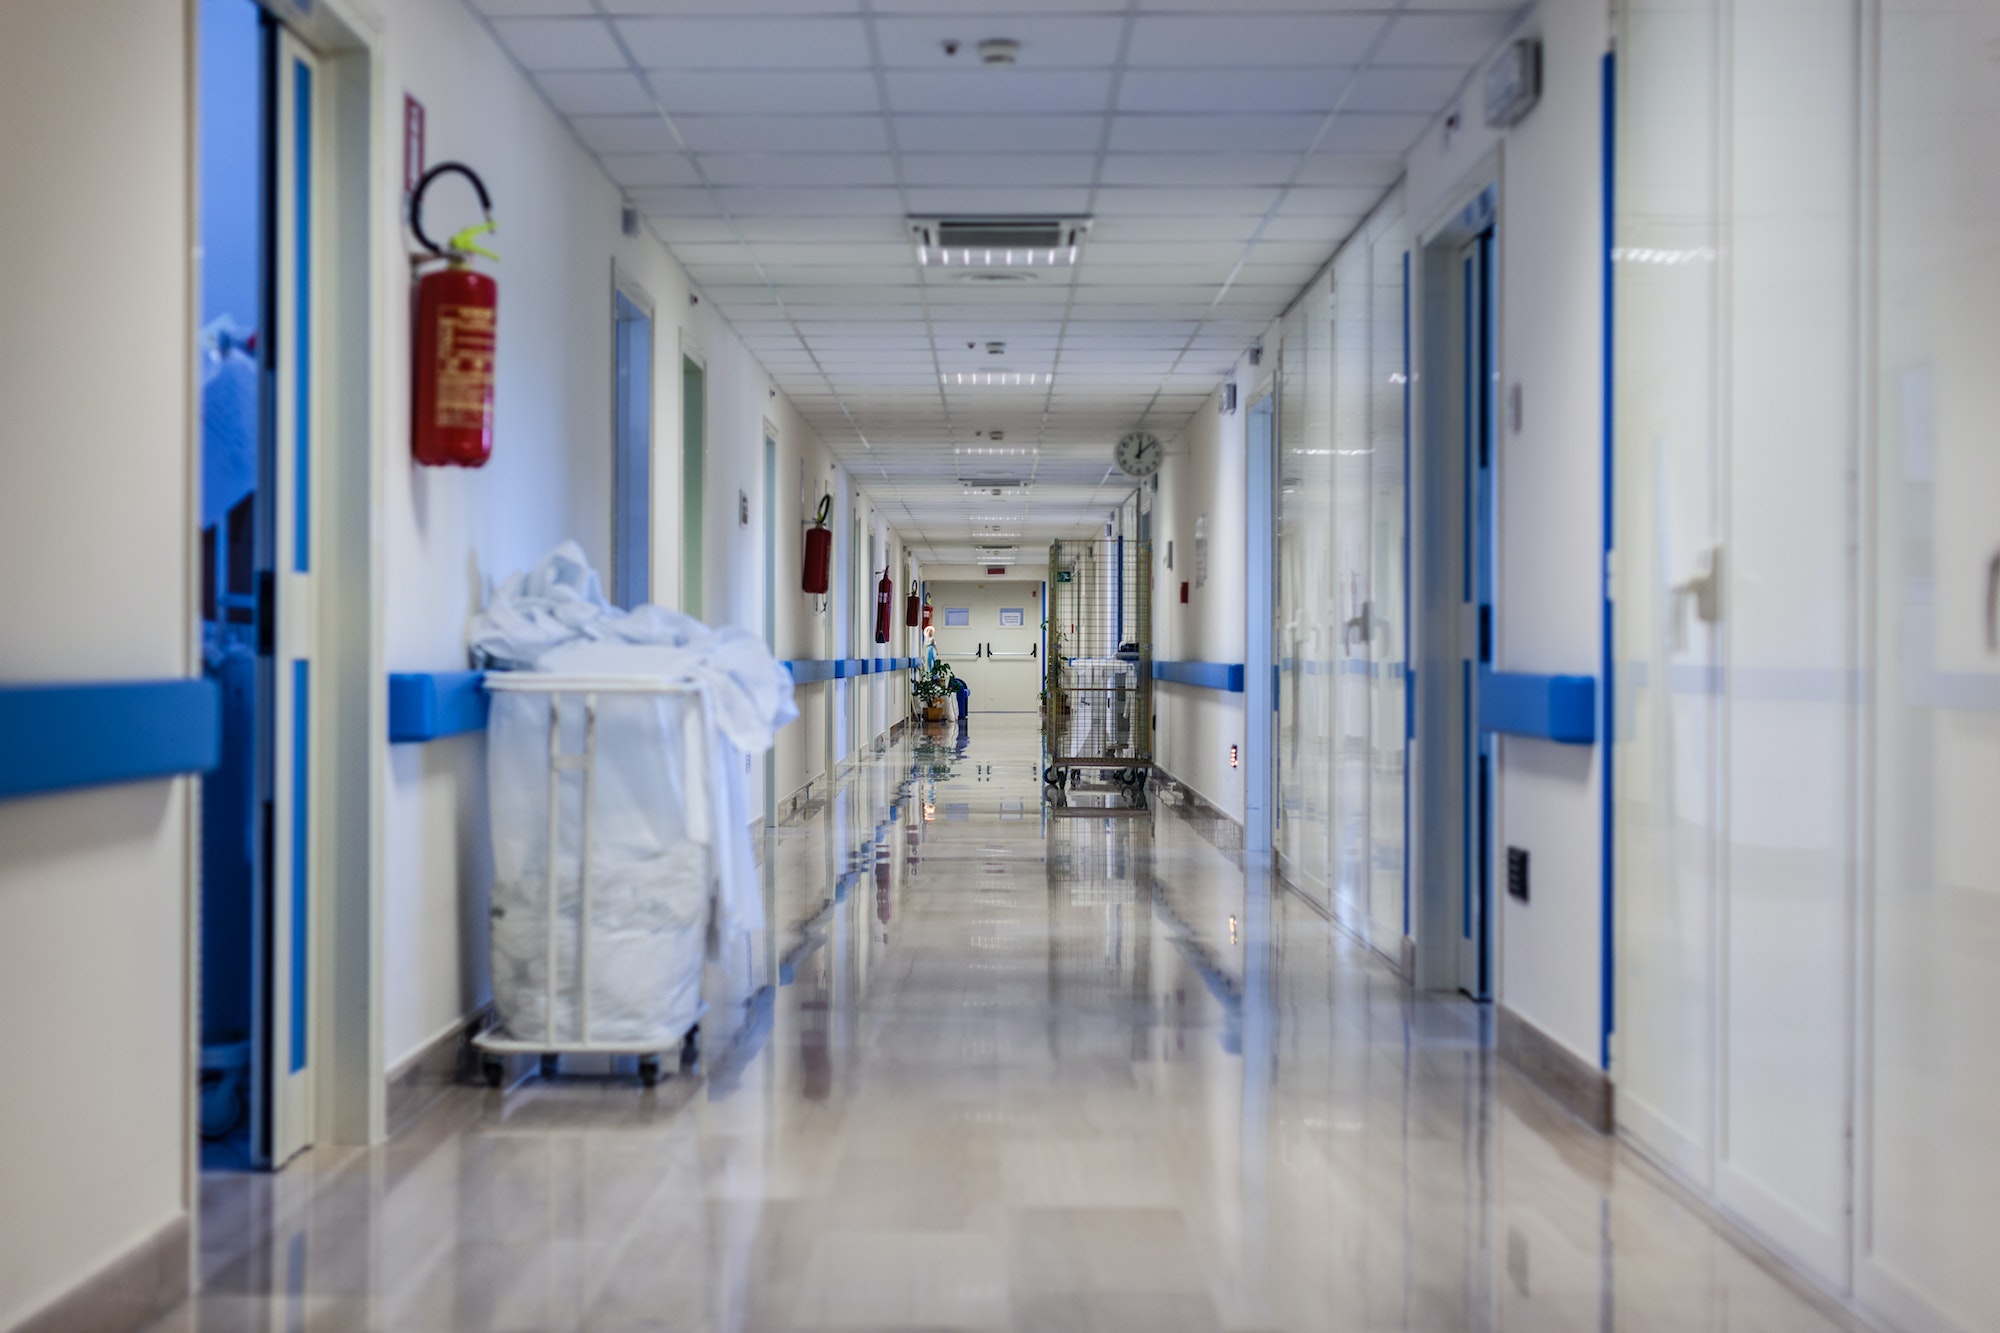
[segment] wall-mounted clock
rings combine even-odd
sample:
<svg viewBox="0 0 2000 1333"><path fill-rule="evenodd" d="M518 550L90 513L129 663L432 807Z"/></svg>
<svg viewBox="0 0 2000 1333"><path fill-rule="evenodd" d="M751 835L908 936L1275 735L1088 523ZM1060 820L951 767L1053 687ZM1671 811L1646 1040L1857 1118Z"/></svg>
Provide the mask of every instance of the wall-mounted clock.
<svg viewBox="0 0 2000 1333"><path fill-rule="evenodd" d="M1160 439L1150 431L1132 430L1123 435L1117 443L1114 458L1117 466L1127 474L1136 478L1146 478L1157 472L1163 463L1164 450Z"/></svg>

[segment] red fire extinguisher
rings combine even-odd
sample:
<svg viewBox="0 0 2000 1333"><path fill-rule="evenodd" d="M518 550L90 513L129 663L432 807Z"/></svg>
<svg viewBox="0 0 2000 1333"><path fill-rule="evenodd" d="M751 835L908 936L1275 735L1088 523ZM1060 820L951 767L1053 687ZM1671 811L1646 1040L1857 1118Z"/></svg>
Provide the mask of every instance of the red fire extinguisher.
<svg viewBox="0 0 2000 1333"><path fill-rule="evenodd" d="M410 200L410 222L417 239L432 257L445 261L445 267L426 274L417 282L413 377L413 454L418 463L433 466L482 467L492 453L495 354L497 337L497 281L469 267L475 253L497 261L498 256L476 243L476 236L495 231L489 194L477 174L461 163L445 161L424 174ZM427 188L445 172L462 175L474 186L486 221L454 234L442 249L423 230L422 205Z"/></svg>
<svg viewBox="0 0 2000 1333"><path fill-rule="evenodd" d="M904 624L907 628L918 628L922 622L921 615L922 608L921 597L916 591L912 590L906 597Z"/></svg>
<svg viewBox="0 0 2000 1333"><path fill-rule="evenodd" d="M929 630L933 625L933 606L927 599L922 606L922 629Z"/></svg>
<svg viewBox="0 0 2000 1333"><path fill-rule="evenodd" d="M878 583L877 590L874 640L878 644L887 644L890 638L893 602L893 584L886 567Z"/></svg>
<svg viewBox="0 0 2000 1333"><path fill-rule="evenodd" d="M831 507L831 494L822 497L815 524L805 534L802 582L803 592L814 595L826 595L830 586L830 570L832 547L832 535L828 523Z"/></svg>

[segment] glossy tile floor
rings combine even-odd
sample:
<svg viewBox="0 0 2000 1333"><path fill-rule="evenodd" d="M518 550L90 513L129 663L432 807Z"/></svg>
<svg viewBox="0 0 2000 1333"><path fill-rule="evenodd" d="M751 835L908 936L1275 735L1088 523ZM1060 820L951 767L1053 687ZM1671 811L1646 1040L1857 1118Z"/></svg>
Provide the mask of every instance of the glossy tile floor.
<svg viewBox="0 0 2000 1333"><path fill-rule="evenodd" d="M386 1147L312 1152L277 1176L215 1175L204 1181L203 1292L162 1329L608 1330L977 1329L1122 1330L1779 1330L1848 1326L1707 1225L1627 1149L1589 1133L1495 1061L1473 1005L1410 993L1379 959L1170 810L1139 818L1046 813L1040 798L1038 734L1028 719L974 719L971 735L906 739L864 759L831 796L773 834L764 852L777 929L717 992L756 993L760 975L780 982L748 1006L726 995L715 1007L706 1073L642 1092L635 1080L575 1070L504 1093L461 1087Z"/></svg>

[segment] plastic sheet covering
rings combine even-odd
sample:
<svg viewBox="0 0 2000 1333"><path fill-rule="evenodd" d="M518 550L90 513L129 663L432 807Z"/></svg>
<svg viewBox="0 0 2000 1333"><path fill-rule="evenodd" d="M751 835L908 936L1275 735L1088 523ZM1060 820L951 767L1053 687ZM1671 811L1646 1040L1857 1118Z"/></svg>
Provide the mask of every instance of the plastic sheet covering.
<svg viewBox="0 0 2000 1333"><path fill-rule="evenodd" d="M589 845L584 846L582 769L560 771L555 786L558 801L555 945L550 951L548 903L550 709L560 700L559 752L580 755L586 748L585 695L494 692L489 727L490 793L496 870L491 902L494 1001L503 1029L512 1040L558 1046L588 1042L671 1045L700 1017L702 965L708 940L716 824L707 793L707 723L697 693L596 695L597 730ZM590 977L582 984L583 859L590 861ZM555 966L553 1027L548 1012L550 958ZM588 1036L582 1001L588 995Z"/></svg>
<svg viewBox="0 0 2000 1333"><path fill-rule="evenodd" d="M689 1020L686 1004L698 1004L703 943L713 954L766 923L750 831L746 757L770 749L777 729L797 716L789 674L756 637L736 628L715 629L669 609L645 605L628 613L609 605L579 546L566 542L529 570L508 579L471 624L472 649L479 664L495 669L643 679L673 692L598 695L596 797L592 806L591 1042L651 1041ZM510 1038L559 1044L582 1039L576 1000L582 811L582 774L563 774L558 825L557 1015L548 1034L546 892L550 755L548 695L495 690L489 725L489 780L497 873L492 904L495 1003ZM584 750L582 694L563 693L561 754Z"/></svg>

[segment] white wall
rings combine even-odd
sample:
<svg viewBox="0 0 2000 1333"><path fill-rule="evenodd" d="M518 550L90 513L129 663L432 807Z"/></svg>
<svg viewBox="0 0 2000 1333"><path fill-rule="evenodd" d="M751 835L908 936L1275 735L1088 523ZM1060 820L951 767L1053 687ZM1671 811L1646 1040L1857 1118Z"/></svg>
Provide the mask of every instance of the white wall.
<svg viewBox="0 0 2000 1333"><path fill-rule="evenodd" d="M384 653L390 671L450 671L466 666L465 627L491 588L565 539L579 540L594 566L609 577L612 467L612 297L614 268L654 303L653 589L670 603L681 583L681 354L692 351L706 366L704 607L710 619L764 634L765 565L764 431L778 439L778 656L818 657L823 634L796 589L799 538L792 517L802 459L813 499L837 470L828 452L709 303L695 300L683 270L648 231L629 239L620 231L620 194L466 9L454 0L396 0L381 26L383 123L399 127L404 91L426 104L429 160L463 159L481 173L494 197L501 286L494 459L479 471L417 468L408 458L408 321L385 320L387 439L383 440ZM490 875L481 738L463 737L390 750L383 819L384 1052L391 1069L458 1024L486 998L484 893ZM809 727L787 729L772 760L781 794L804 783L815 761ZM407 248L396 197L378 201L378 242L397 255ZM462 204L449 180L437 187L431 231L447 231ZM400 311L405 300L401 267L391 264L382 307ZM750 523L739 522L739 493L749 498ZM400 163L394 139L384 153Z"/></svg>
<svg viewBox="0 0 2000 1333"><path fill-rule="evenodd" d="M1155 605L1155 659L1241 664L1247 648L1243 589L1247 587L1246 469L1245 428L1257 387L1271 372L1271 362L1253 368L1245 356L1233 370L1241 390L1237 412L1225 415L1218 411L1220 391L1205 402L1167 447L1152 514ZM1159 681L1155 688L1156 764L1214 806L1241 822L1244 806L1244 769L1229 767L1229 746L1245 744L1243 695ZM1205 516L1207 555L1206 583L1197 587L1197 523ZM1174 543L1174 569L1165 568L1168 542ZM1189 603L1178 601L1181 582L1189 584Z"/></svg>
<svg viewBox="0 0 2000 1333"><path fill-rule="evenodd" d="M91 0L22 0L0 8L0 289L0 559L16 574L0 592L0 682L181 678L193 674L191 391L193 381L188 16L182 4L134 6ZM191 875L190 825L195 783L177 779L0 803L0 1011L14 1018L0 1107L0 1327L11 1326L188 1212Z"/></svg>
<svg viewBox="0 0 2000 1333"><path fill-rule="evenodd" d="M1483 127L1476 84L1458 109L1461 125L1450 138L1440 117L1407 156L1408 213L1419 239L1446 219L1496 156L1499 169L1499 372L1503 386L1521 385L1524 424L1517 433L1502 423L1497 452L1496 671L1600 675L1602 455L1602 223L1600 62L1610 40L1604 7L1585 0L1544 0L1519 24L1515 35L1538 35L1543 43L1543 99L1525 120L1501 136ZM1494 856L1512 844L1530 850L1533 896L1525 905L1498 892L1498 1000L1592 1066L1600 1059L1602 933L1599 784L1604 750L1501 736L1498 751Z"/></svg>

